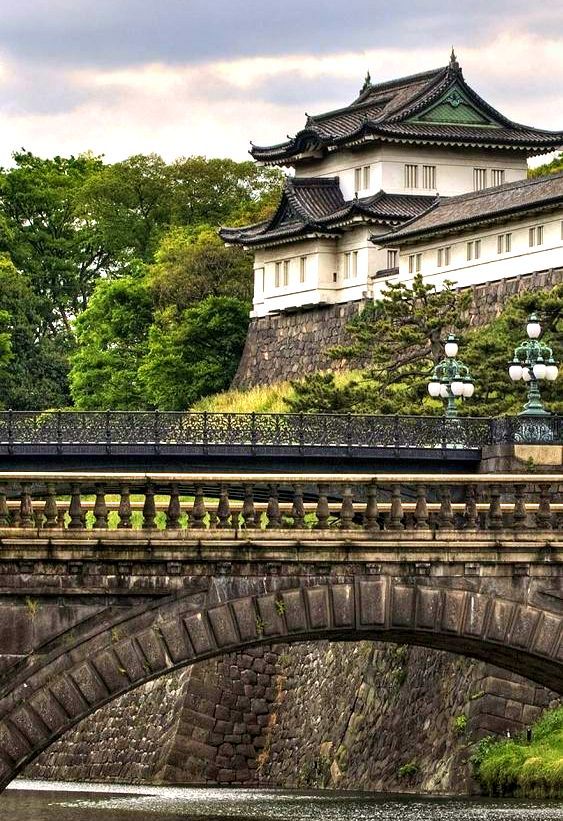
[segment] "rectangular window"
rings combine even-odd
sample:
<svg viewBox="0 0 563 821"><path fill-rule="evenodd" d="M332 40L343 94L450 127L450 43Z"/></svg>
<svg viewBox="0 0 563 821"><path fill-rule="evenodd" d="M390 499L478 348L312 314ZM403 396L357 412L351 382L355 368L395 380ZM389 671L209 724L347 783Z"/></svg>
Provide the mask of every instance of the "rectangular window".
<svg viewBox="0 0 563 821"><path fill-rule="evenodd" d="M358 251L354 251L352 254L352 275L354 278L357 277L358 271Z"/></svg>
<svg viewBox="0 0 563 821"><path fill-rule="evenodd" d="M491 171L491 186L498 186L504 184L505 180L505 170L493 169Z"/></svg>
<svg viewBox="0 0 563 821"><path fill-rule="evenodd" d="M421 269L422 253L413 254L409 255L409 273L420 273Z"/></svg>
<svg viewBox="0 0 563 821"><path fill-rule="evenodd" d="M307 269L307 258L308 257L304 256L300 258L300 283L305 283L306 279Z"/></svg>
<svg viewBox="0 0 563 821"><path fill-rule="evenodd" d="M507 233L505 234L501 234L497 236L497 254L507 253L511 251L511 247L512 233Z"/></svg>
<svg viewBox="0 0 563 821"><path fill-rule="evenodd" d="M468 243L467 241L466 253L466 257L467 261L471 261L474 257L475 248L474 247L474 241L469 241Z"/></svg>
<svg viewBox="0 0 563 821"><path fill-rule="evenodd" d="M397 250L387 250L387 268L391 269L397 267L398 258L398 254ZM563 232L563 227L562 230Z"/></svg>
<svg viewBox="0 0 563 821"><path fill-rule="evenodd" d="M543 244L544 232L544 226L542 225L534 228L529 228L529 246L531 247Z"/></svg>
<svg viewBox="0 0 563 821"><path fill-rule="evenodd" d="M284 287L288 286L289 282L289 276L290 262L291 261L287 260L283 262L283 283Z"/></svg>
<svg viewBox="0 0 563 821"><path fill-rule="evenodd" d="M352 263L351 258L351 253L347 252L344 256L344 279L349 279L351 275L351 267Z"/></svg>
<svg viewBox="0 0 563 821"><path fill-rule="evenodd" d="M423 188L428 189L436 189L436 166L428 165L423 165Z"/></svg>
<svg viewBox="0 0 563 821"><path fill-rule="evenodd" d="M363 189L366 190L370 188L370 166L368 165L363 168Z"/></svg>
<svg viewBox="0 0 563 821"><path fill-rule="evenodd" d="M451 246L445 246L445 247L437 249L437 267L444 267L450 265L451 257Z"/></svg>
<svg viewBox="0 0 563 821"><path fill-rule="evenodd" d="M487 168L473 168L473 183L474 191L478 191L487 188Z"/></svg>
<svg viewBox="0 0 563 821"><path fill-rule="evenodd" d="M276 262L275 265L275 280L274 285L276 288L280 287L281 279L281 262Z"/></svg>
<svg viewBox="0 0 563 821"><path fill-rule="evenodd" d="M360 192L362 185L362 168L356 168L354 171L354 188L355 192Z"/></svg>
<svg viewBox="0 0 563 821"><path fill-rule="evenodd" d="M475 240L474 243L474 257L475 259L479 259L481 255L481 240Z"/></svg>
<svg viewBox="0 0 563 821"><path fill-rule="evenodd" d="M264 267L255 269L255 281L257 290L263 293L265 285Z"/></svg>
<svg viewBox="0 0 563 821"><path fill-rule="evenodd" d="M405 164L405 188L418 188L418 166L413 164Z"/></svg>

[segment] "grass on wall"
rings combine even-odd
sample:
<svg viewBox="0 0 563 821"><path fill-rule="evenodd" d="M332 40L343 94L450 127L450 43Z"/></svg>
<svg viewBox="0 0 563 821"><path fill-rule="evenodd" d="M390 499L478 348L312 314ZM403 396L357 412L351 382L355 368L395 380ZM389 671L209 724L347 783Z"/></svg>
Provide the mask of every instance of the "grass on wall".
<svg viewBox="0 0 563 821"><path fill-rule="evenodd" d="M286 400L294 396L294 390L289 380L269 385L261 385L244 390L231 390L202 398L192 406L191 410L200 412L263 413L288 413L289 409ZM359 377L359 371L344 371L335 373L335 384L340 387Z"/></svg>
<svg viewBox="0 0 563 821"><path fill-rule="evenodd" d="M563 796L563 706L546 712L532 729L532 741L528 743L523 737L501 741L490 738L482 739L472 760L476 776L485 792L491 795L513 795L527 797L547 797L558 798Z"/></svg>

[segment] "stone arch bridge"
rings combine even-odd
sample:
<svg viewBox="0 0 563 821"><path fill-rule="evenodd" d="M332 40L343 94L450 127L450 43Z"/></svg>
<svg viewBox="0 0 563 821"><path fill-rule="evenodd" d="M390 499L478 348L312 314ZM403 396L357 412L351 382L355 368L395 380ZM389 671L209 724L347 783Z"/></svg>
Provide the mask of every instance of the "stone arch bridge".
<svg viewBox="0 0 563 821"><path fill-rule="evenodd" d="M104 704L147 681L194 662L262 643L369 639L421 645L486 660L563 694L563 475L387 475L79 474L1 474L0 486L0 789L67 729Z"/></svg>

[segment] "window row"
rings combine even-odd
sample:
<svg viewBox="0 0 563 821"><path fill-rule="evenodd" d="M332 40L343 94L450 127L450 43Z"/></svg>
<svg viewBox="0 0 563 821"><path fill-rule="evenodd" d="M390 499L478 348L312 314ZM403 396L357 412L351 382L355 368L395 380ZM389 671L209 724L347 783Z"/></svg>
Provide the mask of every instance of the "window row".
<svg viewBox="0 0 563 821"><path fill-rule="evenodd" d="M487 188L501 185L505 183L505 171L502 169L489 169L481 167L473 167L473 187L474 191L482 190Z"/></svg>
<svg viewBox="0 0 563 821"><path fill-rule="evenodd" d="M285 287L289 286L290 274L290 268L291 260L283 260L275 263L274 278L274 288ZM307 275L307 264L308 260L307 256L299 257L299 283L305 283Z"/></svg>
<svg viewBox="0 0 563 821"><path fill-rule="evenodd" d="M512 252L512 231L496 235L496 251L498 255ZM440 268L449 266L452 262L452 245L436 248L436 266ZM472 261L481 259L482 239L477 239L466 242L466 261ZM541 246L544 241L544 225L539 225L529 229L529 247ZM410 274L420 272L422 253L408 255L408 268ZM563 221L561 227L561 236L563 240ZM388 252L388 264L390 259L389 254L397 252Z"/></svg>
<svg viewBox="0 0 563 821"><path fill-rule="evenodd" d="M416 164L406 164L404 168L404 180L405 188L417 188L421 187L425 189L436 189L436 165L422 165L422 175L419 174L420 167ZM422 184L420 187L420 180Z"/></svg>

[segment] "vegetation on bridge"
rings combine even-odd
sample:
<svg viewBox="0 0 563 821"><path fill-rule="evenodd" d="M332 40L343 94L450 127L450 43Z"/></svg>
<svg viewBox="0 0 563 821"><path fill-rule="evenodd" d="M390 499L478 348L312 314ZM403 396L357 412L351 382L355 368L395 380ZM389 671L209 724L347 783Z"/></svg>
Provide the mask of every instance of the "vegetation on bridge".
<svg viewBox="0 0 563 821"><path fill-rule="evenodd" d="M486 794L503 796L510 795L537 797L563 797L563 706L547 712L532 729L532 742L525 741L525 734L514 739L498 740L491 737L482 740L472 759L475 774Z"/></svg>

